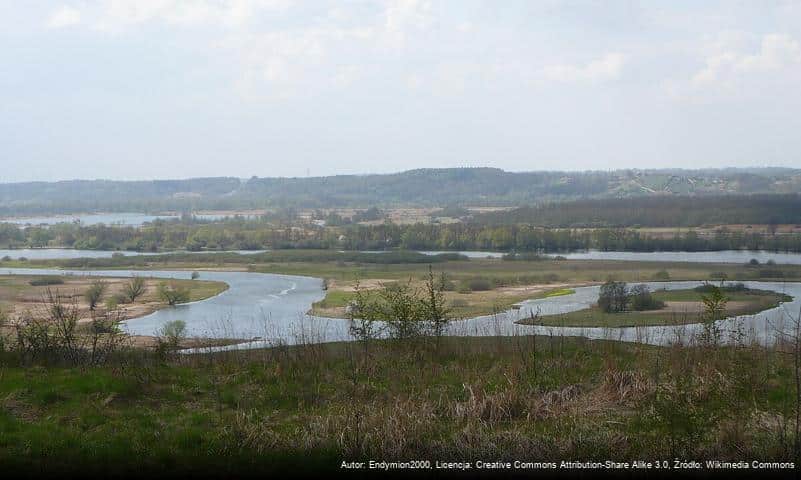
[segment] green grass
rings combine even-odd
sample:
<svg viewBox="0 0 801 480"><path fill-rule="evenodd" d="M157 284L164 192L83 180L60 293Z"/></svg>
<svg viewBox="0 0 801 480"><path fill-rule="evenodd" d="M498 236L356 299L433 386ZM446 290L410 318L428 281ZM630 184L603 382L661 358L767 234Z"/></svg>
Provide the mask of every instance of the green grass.
<svg viewBox="0 0 801 480"><path fill-rule="evenodd" d="M604 312L597 305L589 308L564 314L541 316L534 320L526 319L519 323L552 326L579 327L622 327L668 325L679 325L702 322L702 315L697 311L677 311L673 312L665 310L639 311L631 311L611 313ZM744 305L730 305L727 309L727 315L749 315L778 306L782 302L792 301L792 296L770 291L753 289L748 291L740 292L725 292L729 302L748 302ZM667 302L701 302L701 293L691 289L684 290L659 290L652 294L656 299Z"/></svg>
<svg viewBox="0 0 801 480"><path fill-rule="evenodd" d="M673 454L697 458L735 455L759 458L784 458L776 432L766 432L745 419L781 414L792 395L791 357L762 349L670 349L573 338L526 337L444 338L438 352L431 343L382 341L366 348L356 344L336 344L185 357L162 363L140 354L106 368L18 367L8 355L0 366L0 461L9 471L31 469L72 473L90 468L112 472L177 472L191 470L208 473L276 472L286 468L336 471L342 459L377 458L393 460L413 458L456 459L517 458L672 458ZM677 430L666 414L692 409L693 436ZM662 386L681 389L664 404L656 394ZM740 425L736 443L726 441L730 421ZM704 418L715 418L714 424L700 422Z"/></svg>
<svg viewBox="0 0 801 480"><path fill-rule="evenodd" d="M570 295L575 293L575 289L564 288L559 289L555 289L544 293L543 298L547 298L561 296Z"/></svg>
<svg viewBox="0 0 801 480"><path fill-rule="evenodd" d="M354 292L338 290L328 290L324 299L314 304L314 308L332 308L345 307L352 301L355 296Z"/></svg>
<svg viewBox="0 0 801 480"><path fill-rule="evenodd" d="M183 279L177 280L170 280L170 282L182 287L188 288L190 292L190 302L203 300L217 295L225 291L229 288L228 284L224 282L218 281L203 280L201 276L201 279L195 280L187 280Z"/></svg>
<svg viewBox="0 0 801 480"><path fill-rule="evenodd" d="M455 318L470 318L483 315L489 315L511 309L516 304L526 300L540 298L553 297L572 294L576 291L572 289L558 288L530 294L516 294L502 293L495 291L485 291L465 293L449 293L446 299L452 314ZM331 289L326 292L324 299L313 304L311 310L312 314L320 316L329 316L335 318L345 318L343 311L333 309L342 309L355 299L355 292ZM375 291L367 290L362 293L369 297Z"/></svg>

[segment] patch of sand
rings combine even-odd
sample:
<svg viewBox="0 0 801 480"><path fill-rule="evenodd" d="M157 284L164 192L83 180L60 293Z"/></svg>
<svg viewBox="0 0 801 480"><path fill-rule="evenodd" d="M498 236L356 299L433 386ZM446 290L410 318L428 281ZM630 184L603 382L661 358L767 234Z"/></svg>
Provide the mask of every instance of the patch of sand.
<svg viewBox="0 0 801 480"><path fill-rule="evenodd" d="M360 280L359 285L361 289L366 290L378 289L382 287L382 285L396 281L389 279L366 279L364 280ZM328 289L333 290L347 292L355 292L355 284L351 281L344 282L331 279L332 280L328 280Z"/></svg>
<svg viewBox="0 0 801 480"><path fill-rule="evenodd" d="M704 311L705 307L704 302L692 301L667 301L664 308L657 311L660 313L700 313ZM726 306L726 311L734 311L741 310L747 307L751 303L746 301L729 301Z"/></svg>

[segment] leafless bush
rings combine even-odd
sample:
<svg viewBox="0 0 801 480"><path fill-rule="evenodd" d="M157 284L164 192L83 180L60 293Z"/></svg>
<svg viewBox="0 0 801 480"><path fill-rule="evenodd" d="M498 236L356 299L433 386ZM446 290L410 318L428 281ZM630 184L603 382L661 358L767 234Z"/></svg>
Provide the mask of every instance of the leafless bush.
<svg viewBox="0 0 801 480"><path fill-rule="evenodd" d="M138 298L145 294L147 289L145 281L142 277L134 276L129 281L123 288L123 294L126 299L129 303L132 303Z"/></svg>
<svg viewBox="0 0 801 480"><path fill-rule="evenodd" d="M124 320L122 312L116 310L99 316L92 312L88 332L79 330L80 311L73 296L67 304L61 295L48 289L43 297L38 313L26 312L19 317L14 325L15 343L13 347L23 362L52 361L69 363L74 365L89 366L105 363L111 355L121 347L126 337L117 327L117 323Z"/></svg>

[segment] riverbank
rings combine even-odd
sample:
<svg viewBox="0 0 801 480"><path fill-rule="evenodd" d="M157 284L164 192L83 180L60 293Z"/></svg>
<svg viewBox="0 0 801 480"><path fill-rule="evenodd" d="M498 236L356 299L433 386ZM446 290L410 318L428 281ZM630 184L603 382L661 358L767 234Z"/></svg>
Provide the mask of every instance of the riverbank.
<svg viewBox="0 0 801 480"><path fill-rule="evenodd" d="M58 304L76 311L76 324L80 333L96 318L112 318L126 321L146 316L163 309L171 308L157 292L161 284L167 284L170 288L187 292L183 303L201 301L218 295L229 289L228 283L217 281L155 278L142 276L141 292L132 300L126 297L126 288L132 283L129 277L73 275L0 275L0 315L6 319L5 325L0 327L0 335L10 335L15 325L27 316L46 316L49 309ZM193 339L184 342L186 348L202 346L225 345L233 342L229 341ZM131 345L143 347L153 347L157 341L153 335L131 337ZM102 282L102 292L91 309L85 293L98 282Z"/></svg>

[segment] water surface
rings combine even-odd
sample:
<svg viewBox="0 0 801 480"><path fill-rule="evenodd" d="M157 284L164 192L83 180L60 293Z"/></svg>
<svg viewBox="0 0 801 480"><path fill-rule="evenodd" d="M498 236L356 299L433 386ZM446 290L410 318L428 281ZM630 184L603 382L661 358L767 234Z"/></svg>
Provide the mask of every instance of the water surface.
<svg viewBox="0 0 801 480"><path fill-rule="evenodd" d="M226 282L231 287L219 295L206 300L163 309L146 316L124 322L123 327L129 334L154 335L169 321L180 320L186 322L188 335L197 337L249 339L253 341L222 349L254 348L282 344L315 343L352 340L347 320L321 318L307 315L312 303L325 297L321 280L316 278L245 272L201 272L202 279ZM589 307L597 300L599 286L575 288L575 294L525 301L519 307L497 315L483 316L452 322L447 329L447 335L462 336L524 335L530 334L580 336L597 339L608 339L655 344L665 344L690 340L702 330L700 325L600 328L554 327L517 325L517 321L532 314L554 314L565 313ZM794 299L778 307L755 314L736 317L718 322L726 339L739 330L759 343L769 343L775 340L777 332L789 332L791 317L795 317L801 309L801 282L745 282L748 287L772 290L790 295ZM0 274L113 276L126 277L137 275L161 278L191 278L189 271L57 270L29 269L1 269ZM698 286L703 282L649 282L651 289L683 289Z"/></svg>
<svg viewBox="0 0 801 480"><path fill-rule="evenodd" d="M0 219L0 223L12 223L20 225L53 225L61 223L70 223L79 222L85 225L93 225L102 224L109 225L140 226L146 223L154 221L158 219L170 220L179 218L178 216L170 215L151 215L139 213L93 213L91 214L69 215L39 216Z"/></svg>
<svg viewBox="0 0 801 480"><path fill-rule="evenodd" d="M743 264L748 263L751 259L755 259L761 263L765 263L771 260L778 264L801 264L801 253L787 253L763 251L734 250L706 252L635 252L590 250L585 252L577 252L558 254L568 259L589 260L652 261L708 263L736 263Z"/></svg>
<svg viewBox="0 0 801 480"><path fill-rule="evenodd" d="M176 253L205 254L218 253L234 253L243 255L259 253L265 252L267 250L236 250L216 251L210 250L189 252L189 251L148 252L99 250L89 250L58 248L38 248L34 249L0 249L0 258L7 257L14 259L25 258L29 260L44 260L55 259L59 260L83 258L110 258L115 254L126 256L157 255L162 255Z"/></svg>

